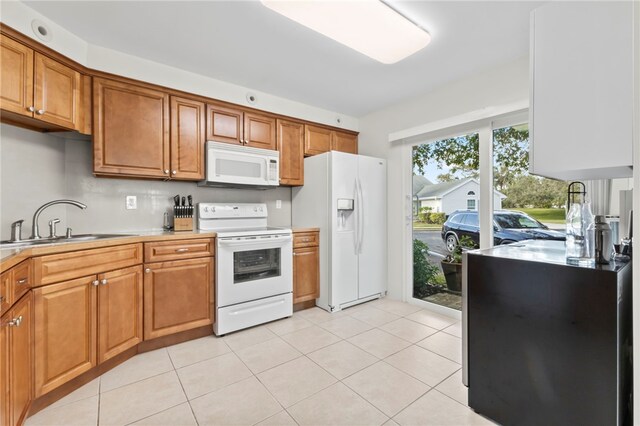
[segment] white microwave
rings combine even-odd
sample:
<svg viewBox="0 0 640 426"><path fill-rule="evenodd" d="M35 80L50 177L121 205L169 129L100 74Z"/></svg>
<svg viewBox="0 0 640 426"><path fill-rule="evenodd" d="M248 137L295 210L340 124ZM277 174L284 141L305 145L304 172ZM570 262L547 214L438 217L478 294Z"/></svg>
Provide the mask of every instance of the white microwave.
<svg viewBox="0 0 640 426"><path fill-rule="evenodd" d="M271 187L279 185L279 151L262 149L211 141L207 141L206 146L206 171L205 180L199 183L200 186L238 186Z"/></svg>

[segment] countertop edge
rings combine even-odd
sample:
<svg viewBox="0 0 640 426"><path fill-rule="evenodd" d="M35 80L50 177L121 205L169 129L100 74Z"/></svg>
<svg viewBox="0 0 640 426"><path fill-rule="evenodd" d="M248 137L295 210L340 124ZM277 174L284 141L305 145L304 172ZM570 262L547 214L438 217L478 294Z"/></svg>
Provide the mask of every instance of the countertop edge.
<svg viewBox="0 0 640 426"><path fill-rule="evenodd" d="M142 232L137 235L109 238L98 240L68 243L55 243L34 247L29 247L14 249L2 249L0 245L0 274L23 261L32 257L91 249L116 246L120 245L158 241L190 239L207 238L216 238L216 232L200 231L173 231L165 232L161 231L155 232Z"/></svg>

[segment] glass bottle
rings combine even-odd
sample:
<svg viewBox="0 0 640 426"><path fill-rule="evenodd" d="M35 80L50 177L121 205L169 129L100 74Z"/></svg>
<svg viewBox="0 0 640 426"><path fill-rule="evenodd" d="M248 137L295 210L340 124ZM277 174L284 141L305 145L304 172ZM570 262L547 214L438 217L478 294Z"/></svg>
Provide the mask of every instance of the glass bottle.
<svg viewBox="0 0 640 426"><path fill-rule="evenodd" d="M595 237L593 224L594 218L590 208L590 204L586 200L586 191L584 191L584 185L580 182L574 182L569 185L568 198L568 211L566 219L566 263L584 266L590 266L595 264ZM572 187L578 184L582 187L582 191L572 191Z"/></svg>

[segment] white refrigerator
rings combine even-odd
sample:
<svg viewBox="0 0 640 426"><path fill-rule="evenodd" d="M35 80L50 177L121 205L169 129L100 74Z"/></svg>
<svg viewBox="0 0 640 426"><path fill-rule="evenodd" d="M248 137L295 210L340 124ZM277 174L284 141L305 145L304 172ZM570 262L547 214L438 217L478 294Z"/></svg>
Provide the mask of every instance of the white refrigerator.
<svg viewBox="0 0 640 426"><path fill-rule="evenodd" d="M304 186L292 189L292 227L320 227L320 295L315 304L330 312L335 311L385 295L387 284L386 160L377 158L332 151L304 159Z"/></svg>

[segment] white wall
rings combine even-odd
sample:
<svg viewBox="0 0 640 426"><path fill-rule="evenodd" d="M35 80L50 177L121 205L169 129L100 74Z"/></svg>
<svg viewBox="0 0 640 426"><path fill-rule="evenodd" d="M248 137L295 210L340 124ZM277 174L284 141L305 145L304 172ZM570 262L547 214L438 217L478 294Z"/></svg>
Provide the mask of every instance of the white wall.
<svg viewBox="0 0 640 426"><path fill-rule="evenodd" d="M373 113L360 118L360 153L388 159L388 263L388 273L389 293L391 297L401 299L409 297L404 290L408 270L410 266L406 258L406 248L410 242L404 240L405 229L409 229L406 219L407 213L406 205L408 193L403 195L399 188L411 188L411 148L399 144L389 144L388 139L389 133L398 131L478 110L528 100L528 58L521 59L446 85L432 92L414 99Z"/></svg>
<svg viewBox="0 0 640 426"><path fill-rule="evenodd" d="M62 222L58 226L60 235L68 225L75 233L112 232L134 232L161 228L163 224L163 213L173 205L172 197L177 194L185 196L192 194L195 202L266 202L269 213L269 225L290 227L291 223L291 189L285 187L266 190L231 189L198 187L194 182L170 182L147 180L97 178L92 175L92 145L90 140L63 138L2 124L0 128L0 239L4 240L10 238L10 223L19 219L25 219L23 238L31 234L31 218L38 207L48 201L63 198L69 198L86 203L88 207L85 211L72 206L54 206L45 211L40 218L41 235L47 235L48 229L47 224L50 219L60 218ZM137 195L138 210L125 210L125 195ZM276 209L276 200L282 200L282 209Z"/></svg>
<svg viewBox="0 0 640 426"><path fill-rule="evenodd" d="M246 106L250 106L246 100L246 94L250 92L256 95L258 102L251 107L352 130L358 130L358 119L336 111L330 111L244 87L129 55L110 49L90 44L58 25L21 2L15 1L3 1L1 21L27 36L37 40L31 28L32 19L38 19L50 26L54 35L52 41L43 44L90 68L165 86ZM341 120L340 125L335 121L338 116Z"/></svg>

